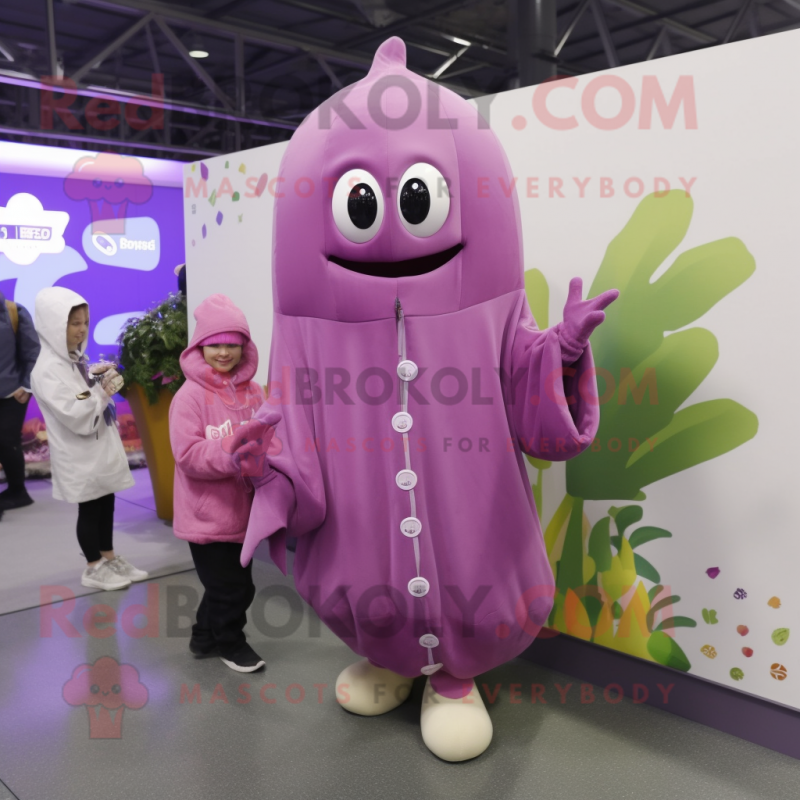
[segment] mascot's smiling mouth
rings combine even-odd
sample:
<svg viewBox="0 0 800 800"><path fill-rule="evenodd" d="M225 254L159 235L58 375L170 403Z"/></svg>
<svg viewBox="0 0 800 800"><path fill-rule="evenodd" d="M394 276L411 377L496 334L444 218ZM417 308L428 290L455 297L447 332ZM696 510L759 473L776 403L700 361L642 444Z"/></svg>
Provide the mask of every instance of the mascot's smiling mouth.
<svg viewBox="0 0 800 800"><path fill-rule="evenodd" d="M379 277L396 278L416 276L432 272L447 263L463 249L463 244L459 243L447 250L432 254L412 259L390 262L366 262L352 261L332 256L327 257L329 261L356 273Z"/></svg>

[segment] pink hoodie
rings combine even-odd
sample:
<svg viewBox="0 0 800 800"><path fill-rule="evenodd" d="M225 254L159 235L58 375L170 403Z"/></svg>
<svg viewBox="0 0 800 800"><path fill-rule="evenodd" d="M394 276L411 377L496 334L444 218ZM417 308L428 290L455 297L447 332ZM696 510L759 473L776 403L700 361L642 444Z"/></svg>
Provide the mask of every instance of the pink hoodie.
<svg viewBox="0 0 800 800"><path fill-rule="evenodd" d="M181 355L180 362L187 380L173 398L169 415L171 445L176 462L173 530L177 537L201 544L217 541L244 542L253 495L251 482L242 476L225 439L234 434L238 425L251 419L264 400L263 388L252 380L258 365L258 351L250 336L250 330L243 312L225 295L215 294L203 301L194 313L197 324L191 344ZM240 363L229 373L221 373L208 364L198 343L210 336L231 331L238 332L246 338Z"/></svg>

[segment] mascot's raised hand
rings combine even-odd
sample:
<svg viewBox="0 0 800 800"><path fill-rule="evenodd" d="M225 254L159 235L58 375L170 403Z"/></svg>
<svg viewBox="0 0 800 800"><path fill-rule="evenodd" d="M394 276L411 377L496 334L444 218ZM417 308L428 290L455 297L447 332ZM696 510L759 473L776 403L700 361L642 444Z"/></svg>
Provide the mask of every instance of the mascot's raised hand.
<svg viewBox="0 0 800 800"><path fill-rule="evenodd" d="M567 299L564 310L563 321L556 326L562 350L562 359L564 364L574 363L587 347L591 334L605 319L604 311L619 295L619 291L615 289L608 290L594 298L582 300L582 280L576 277L571 280Z"/></svg>

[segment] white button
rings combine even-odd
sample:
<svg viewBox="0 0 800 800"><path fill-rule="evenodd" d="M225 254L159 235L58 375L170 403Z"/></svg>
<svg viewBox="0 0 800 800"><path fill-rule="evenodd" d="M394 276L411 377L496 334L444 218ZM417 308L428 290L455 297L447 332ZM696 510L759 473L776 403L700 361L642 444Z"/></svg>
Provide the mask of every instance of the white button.
<svg viewBox="0 0 800 800"><path fill-rule="evenodd" d="M416 485L417 481L417 475L411 470L402 470L396 474L396 482L398 487L406 491L413 489Z"/></svg>
<svg viewBox="0 0 800 800"><path fill-rule="evenodd" d="M413 424L413 420L410 414L406 412L397 412L392 418L392 426L394 430L400 433L405 433L409 431Z"/></svg>
<svg viewBox="0 0 800 800"><path fill-rule="evenodd" d="M423 597L430 591L430 584L424 577L417 577L409 581L408 585L408 589L411 594L416 597Z"/></svg>
<svg viewBox="0 0 800 800"><path fill-rule="evenodd" d="M400 525L400 530L406 537L413 538L419 535L421 531L421 523L419 519L415 517L408 517L403 520Z"/></svg>
<svg viewBox="0 0 800 800"><path fill-rule="evenodd" d="M434 648L439 646L439 642L438 638L434 635L429 633L422 636L419 640L420 645L427 648Z"/></svg>
<svg viewBox="0 0 800 800"><path fill-rule="evenodd" d="M412 381L418 376L418 367L412 360L404 360L398 364L397 371L400 378L405 381Z"/></svg>
<svg viewBox="0 0 800 800"><path fill-rule="evenodd" d="M443 667L443 663L435 663L437 664L428 665L421 667L421 673L425 675L429 676L433 674Z"/></svg>

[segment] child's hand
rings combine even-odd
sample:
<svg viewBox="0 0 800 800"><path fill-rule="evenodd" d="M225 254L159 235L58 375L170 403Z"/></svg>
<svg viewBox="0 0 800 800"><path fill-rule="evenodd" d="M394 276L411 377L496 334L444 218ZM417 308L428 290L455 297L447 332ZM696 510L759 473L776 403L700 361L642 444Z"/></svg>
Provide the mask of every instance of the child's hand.
<svg viewBox="0 0 800 800"><path fill-rule="evenodd" d="M89 369L90 374L97 375L102 374L114 368L114 364L110 363L99 363L91 366Z"/></svg>
<svg viewBox="0 0 800 800"><path fill-rule="evenodd" d="M104 371L104 376L101 384L106 394L110 397L120 391L124 385L124 378L113 368Z"/></svg>

